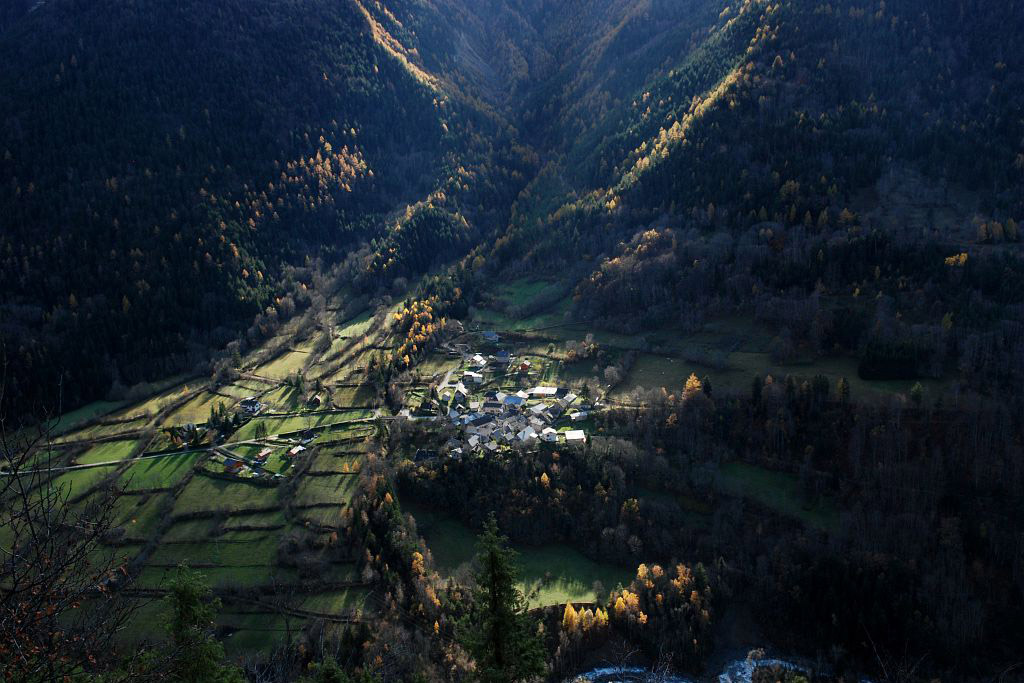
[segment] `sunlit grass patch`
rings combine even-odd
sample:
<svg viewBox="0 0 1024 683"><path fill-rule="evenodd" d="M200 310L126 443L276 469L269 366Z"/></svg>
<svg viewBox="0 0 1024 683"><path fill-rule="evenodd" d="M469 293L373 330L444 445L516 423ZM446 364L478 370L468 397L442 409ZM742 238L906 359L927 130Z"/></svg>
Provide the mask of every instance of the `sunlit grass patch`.
<svg viewBox="0 0 1024 683"><path fill-rule="evenodd" d="M263 511L277 507L279 503L277 489L239 481L231 481L196 475L178 496L173 512L175 516L218 512L235 513L246 511Z"/></svg>

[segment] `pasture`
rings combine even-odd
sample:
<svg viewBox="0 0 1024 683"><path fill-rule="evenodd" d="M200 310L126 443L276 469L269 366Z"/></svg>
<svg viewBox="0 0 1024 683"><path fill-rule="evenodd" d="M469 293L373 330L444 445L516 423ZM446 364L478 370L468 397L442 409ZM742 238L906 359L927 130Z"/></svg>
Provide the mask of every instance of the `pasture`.
<svg viewBox="0 0 1024 683"><path fill-rule="evenodd" d="M113 474L116 470L116 466L97 466L68 471L56 477L51 483L53 487L58 488L71 499L79 497L87 493Z"/></svg>
<svg viewBox="0 0 1024 683"><path fill-rule="evenodd" d="M112 441L98 444L75 458L75 462L82 465L89 464L111 463L123 460L131 456L137 445L136 441Z"/></svg>
<svg viewBox="0 0 1024 683"><path fill-rule="evenodd" d="M521 570L520 588L529 596L531 605L538 606L561 604L565 602L589 602L602 597L620 583L627 584L634 574L631 570L593 561L565 544L534 546L515 544L514 549L519 553L518 560ZM416 519L419 533L427 543L439 573L450 576L471 562L475 553L477 532L451 516L416 505L403 504L403 509ZM601 596L595 590L595 582L601 591Z"/></svg>
<svg viewBox="0 0 1024 683"><path fill-rule="evenodd" d="M369 596L369 591L364 588L347 588L308 596L301 601L300 605L302 610L328 615L339 615L353 610L362 608Z"/></svg>
<svg viewBox="0 0 1024 683"><path fill-rule="evenodd" d="M211 411L221 405L228 410L237 402L229 398L210 392L203 392L192 398L176 409L166 418L165 424L170 425L201 424L206 423L209 419Z"/></svg>
<svg viewBox="0 0 1024 683"><path fill-rule="evenodd" d="M180 453L146 458L132 462L121 475L120 480L127 491L137 491L155 489L169 489L177 485L201 456L196 453Z"/></svg>
<svg viewBox="0 0 1024 683"><path fill-rule="evenodd" d="M315 476L309 476L303 477L298 486L293 500L295 505L302 507L333 504L343 505L350 502L357 483L357 477L352 475L338 474L337 475Z"/></svg>
<svg viewBox="0 0 1024 683"><path fill-rule="evenodd" d="M69 432L87 422L112 413L125 404L123 401L97 401L63 414L59 417L53 419L46 425L51 437L58 436Z"/></svg>
<svg viewBox="0 0 1024 683"><path fill-rule="evenodd" d="M265 567L274 564L276 558L278 539L275 534L265 534L261 532L232 532L218 537L213 537L199 541L179 543L161 543L150 557L147 564L153 567L172 566L182 563L196 566L247 567Z"/></svg>
<svg viewBox="0 0 1024 683"><path fill-rule="evenodd" d="M196 475L178 496L172 512L173 516L212 514L219 512L230 513L264 511L276 508L280 504L276 488L257 485L239 481L231 481Z"/></svg>
<svg viewBox="0 0 1024 683"><path fill-rule="evenodd" d="M63 443L112 437L133 432L138 432L146 428L150 422L149 418L142 417L134 419L120 419L116 420L104 418L104 420L91 425L68 433L55 439L55 443Z"/></svg>
<svg viewBox="0 0 1024 683"><path fill-rule="evenodd" d="M737 462L721 465L718 475L718 483L724 491L733 495L749 498L782 515L796 519L811 527L833 532L839 528L839 513L832 500L809 501L804 494L797 477L791 474L772 471L758 466Z"/></svg>
<svg viewBox="0 0 1024 683"><path fill-rule="evenodd" d="M285 352L267 363L256 368L253 373L259 376L277 380L284 380L290 375L302 370L309 358L309 352L304 350L286 350Z"/></svg>
<svg viewBox="0 0 1024 683"><path fill-rule="evenodd" d="M156 532L164 518L164 514L169 505L169 498L164 494L127 494L118 498L113 525L124 530L126 537L141 540L148 540Z"/></svg>
<svg viewBox="0 0 1024 683"><path fill-rule="evenodd" d="M299 416L287 417L270 417L253 419L237 431L232 437L232 441L245 441L255 439L258 425L265 425L267 435L289 434L309 429L326 427L367 418L373 413L369 410L358 409L354 410L310 413Z"/></svg>

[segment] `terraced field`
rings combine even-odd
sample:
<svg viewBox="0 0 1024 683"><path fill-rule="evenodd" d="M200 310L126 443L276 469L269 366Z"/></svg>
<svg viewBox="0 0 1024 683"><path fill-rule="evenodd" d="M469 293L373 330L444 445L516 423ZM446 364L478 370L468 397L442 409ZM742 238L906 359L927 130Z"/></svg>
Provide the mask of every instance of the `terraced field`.
<svg viewBox="0 0 1024 683"><path fill-rule="evenodd" d="M265 511L277 508L280 504L276 488L203 476L195 476L178 495L172 514L176 517L221 513L229 513Z"/></svg>
<svg viewBox="0 0 1024 683"><path fill-rule="evenodd" d="M90 448L84 453L75 457L75 463L82 465L104 463L109 463L123 460L132 455L137 446L136 441L112 441L100 443Z"/></svg>
<svg viewBox="0 0 1024 683"><path fill-rule="evenodd" d="M60 446L33 456L36 467L56 468L51 485L65 487L79 512L105 499L97 487L109 480L124 491L117 500L109 542L93 551L97 562L113 557L135 576L135 587L159 595L182 562L200 571L226 602L217 626L231 655L269 648L290 630L296 634L312 619L325 619L330 631L354 615L373 614L371 587L362 583L361 566L334 547L346 532L343 512L355 490L374 425L370 420L378 403L376 390L360 383L367 350L360 344L381 345L389 331L374 328L375 315L367 311L336 326L333 344L324 355L323 368L308 368L310 374L337 374L347 379L340 387L328 383L318 395L332 400L317 411L308 410L306 400L315 387L311 378L302 391L285 381L313 360L316 335L299 342L291 338L273 340L287 349L269 360L257 350L235 378L216 386L203 378L156 387L152 396L132 402L98 403L57 420ZM139 610L121 639L127 644L164 639L166 610L160 600L138 599ZM223 404L231 418L243 398L257 397L265 407L255 420L239 412L242 424L219 435L206 431L211 409ZM265 476L243 480L224 473L223 455L235 456ZM299 439L273 437L314 429L314 438L296 457L290 454ZM181 428L195 424L197 441L184 448Z"/></svg>
<svg viewBox="0 0 1024 683"><path fill-rule="evenodd" d="M121 473L120 482L126 491L142 491L156 489L170 489L177 485L193 467L201 456L195 453L185 453L143 459L135 461L131 464Z"/></svg>

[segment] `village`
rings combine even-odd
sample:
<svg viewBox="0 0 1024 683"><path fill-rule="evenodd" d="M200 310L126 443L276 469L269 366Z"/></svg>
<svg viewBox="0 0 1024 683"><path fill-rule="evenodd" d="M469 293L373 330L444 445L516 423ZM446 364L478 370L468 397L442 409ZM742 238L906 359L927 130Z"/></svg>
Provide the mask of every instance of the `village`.
<svg viewBox="0 0 1024 683"><path fill-rule="evenodd" d="M437 413L459 432L447 441L439 454L454 458L494 454L503 449L533 449L545 444L560 444L572 447L584 446L588 439L583 424L600 405L587 402L565 386L532 384L538 375L531 360L517 357L503 349L487 355L474 351L466 344L454 344L445 349L449 355L462 357L460 370L449 371L425 407ZM420 448L416 455L417 460L437 457L438 453ZM499 340L495 332L483 332L482 339L495 346Z"/></svg>
<svg viewBox="0 0 1024 683"><path fill-rule="evenodd" d="M366 412L350 427L378 420L417 422L436 436L429 445L419 442L409 454L416 462L444 457L456 459L535 450L547 446L582 447L588 442L587 429L601 402L588 400L587 386L575 390L560 383L549 358L527 351L517 355L501 347L499 334L490 331L467 333L460 331L458 336L442 344L434 353L446 359L425 393L392 416L378 408ZM326 416L343 412L329 401L323 405L318 386L310 393L296 388L290 403L292 412L276 412L260 397L252 395L241 398L232 410L214 414L201 426L190 424L169 429L171 451L202 449L210 454L201 467L213 476L274 484L291 474L297 462L307 455L326 427L313 426ZM283 426L287 429L268 429L268 425Z"/></svg>

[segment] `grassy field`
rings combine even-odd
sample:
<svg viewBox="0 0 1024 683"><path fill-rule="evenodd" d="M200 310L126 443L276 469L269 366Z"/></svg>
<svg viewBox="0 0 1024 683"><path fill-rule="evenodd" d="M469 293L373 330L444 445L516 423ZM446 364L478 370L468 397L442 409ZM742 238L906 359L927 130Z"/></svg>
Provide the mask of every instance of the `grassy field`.
<svg viewBox="0 0 1024 683"><path fill-rule="evenodd" d="M163 515L167 499L165 494L152 494L134 495L128 494L121 497L117 503L114 525L124 529L126 536L133 539L148 540L156 531L163 519Z"/></svg>
<svg viewBox="0 0 1024 683"><path fill-rule="evenodd" d="M57 436L67 433L86 422L112 413L125 404L121 401L96 401L71 412L65 413L51 421L48 426L51 436Z"/></svg>
<svg viewBox="0 0 1024 683"><path fill-rule="evenodd" d="M297 521L301 523L321 527L330 527L335 528L341 525L342 520L341 516L342 506L338 505L331 505L329 506L324 506L303 508L295 510L295 516Z"/></svg>
<svg viewBox="0 0 1024 683"><path fill-rule="evenodd" d="M81 455L75 458L76 464L94 464L120 461L130 456L137 445L136 441L112 441L99 444L91 448Z"/></svg>
<svg viewBox="0 0 1024 683"><path fill-rule="evenodd" d="M335 615L347 613L355 609L362 608L369 596L369 591L362 588L350 588L309 596L303 599L300 605L302 609L321 614Z"/></svg>
<svg viewBox="0 0 1024 683"><path fill-rule="evenodd" d="M334 405L342 407L366 407L375 406L378 402L376 394L372 387L368 385L361 385L357 387L340 387L333 390L332 394L332 398Z"/></svg>
<svg viewBox="0 0 1024 683"><path fill-rule="evenodd" d="M96 545L86 551L90 567L87 571L98 573L98 570L110 567L119 567L131 561L143 548L142 544L127 544L115 546Z"/></svg>
<svg viewBox="0 0 1024 683"><path fill-rule="evenodd" d="M165 532L161 539L161 543L179 543L200 542L210 537L219 525L218 520L211 518L201 518L199 519L177 521Z"/></svg>
<svg viewBox="0 0 1024 683"><path fill-rule="evenodd" d="M261 511L276 507L279 503L276 489L259 486L243 482L223 480L197 475L189 483L177 498L172 514L176 516L200 513L211 513L220 511L232 513L243 511Z"/></svg>
<svg viewBox="0 0 1024 683"><path fill-rule="evenodd" d="M280 615L267 613L250 612L246 613L223 613L218 619L218 623L221 627L230 631L223 639L226 653L231 657L237 657L250 652L266 652L275 644L284 640L289 625L294 636L298 634L305 625L305 620L294 617L286 618Z"/></svg>
<svg viewBox="0 0 1024 683"><path fill-rule="evenodd" d="M294 503L299 506L308 506L337 503L341 505L350 502L357 483L357 477L350 475L341 474L315 477L304 477L297 488L294 499Z"/></svg>
<svg viewBox="0 0 1024 683"><path fill-rule="evenodd" d="M55 487L60 487L71 499L84 494L115 472L116 466L99 466L76 470L72 470L58 476L51 484Z"/></svg>
<svg viewBox="0 0 1024 683"><path fill-rule="evenodd" d="M201 455L194 453L183 453L143 459L130 464L121 476L121 481L127 490L133 491L171 488L177 485L198 459Z"/></svg>
<svg viewBox="0 0 1024 683"><path fill-rule="evenodd" d="M566 545L548 545L537 547L518 547L525 589L530 595L536 590L536 596L531 598L531 604L536 605L562 604L566 602L587 602L605 599L609 591L620 584L627 585L633 576L632 571L611 565L595 562ZM595 582L599 583L600 595L595 589Z"/></svg>
<svg viewBox="0 0 1024 683"><path fill-rule="evenodd" d="M174 566L180 563L211 565L226 567L263 567L272 565L276 559L278 539L276 534L257 532L231 532L222 536L193 542L161 544L150 557L148 564L152 566Z"/></svg>
<svg viewBox="0 0 1024 683"><path fill-rule="evenodd" d="M118 412L116 416L123 416L154 415L165 407L181 399L189 392L202 384L177 384L152 396L141 402L133 404Z"/></svg>
<svg viewBox="0 0 1024 683"><path fill-rule="evenodd" d="M272 585L276 582L280 584L291 584L298 583L298 576L296 570L267 565L265 566L239 567L204 567L197 569L214 588L249 588ZM147 566L142 569L137 580L137 586L144 588L164 588L174 575L175 567Z"/></svg>
<svg viewBox="0 0 1024 683"><path fill-rule="evenodd" d="M146 428L152 420L144 417L128 421L121 421L110 424L99 423L67 433L53 440L56 443L112 437Z"/></svg>
<svg viewBox="0 0 1024 683"><path fill-rule="evenodd" d="M211 410L215 408L220 404L226 409L230 409L235 403L232 399L209 392L202 392L171 413L164 421L164 425L201 424L208 421Z"/></svg>
<svg viewBox="0 0 1024 683"><path fill-rule="evenodd" d="M530 603L535 606L591 601L605 597L596 595L594 588L595 581L602 583L603 593L612 589L619 583L628 583L634 573L630 570L595 562L566 545L527 546L517 545L521 575L520 587L529 594L536 592ZM452 517L415 505L404 504L403 509L417 520L419 533L426 541L439 571L450 576L461 566L473 560L476 544L476 532Z"/></svg>
<svg viewBox="0 0 1024 683"><path fill-rule="evenodd" d="M523 319L515 320L500 312L487 309L478 309L472 323L478 326L487 327L500 331L521 332L543 330L544 336L559 339L582 339L586 333L580 331L583 325L569 325L566 314L571 304L571 299L567 297L547 311ZM565 332L565 325L571 330ZM559 336L561 330L565 336Z"/></svg>
<svg viewBox="0 0 1024 683"><path fill-rule="evenodd" d="M143 643L161 643L166 641L167 637L166 625L170 617L170 610L160 597L155 598L125 598L132 601L133 610L128 627L121 630L117 636L117 643L124 647L131 648ZM88 609L88 603L83 603L83 609Z"/></svg>
<svg viewBox="0 0 1024 683"><path fill-rule="evenodd" d="M227 530L243 528L258 528L271 529L283 527L287 525L287 519L283 510L273 510L275 511L262 512L249 514L231 515L224 524L224 528Z"/></svg>
<svg viewBox="0 0 1024 683"><path fill-rule="evenodd" d="M260 394L276 387L276 383L254 378L246 377L237 379L231 387L239 390L243 398Z"/></svg>
<svg viewBox="0 0 1024 683"><path fill-rule="evenodd" d="M360 455L349 453L342 453L322 452L317 455L315 460L308 471L311 473L324 473L347 474L357 472L362 459Z"/></svg>
<svg viewBox="0 0 1024 683"><path fill-rule="evenodd" d="M352 337L360 337L365 335L370 331L373 320L372 312L367 310L338 327L335 331L337 337L344 339Z"/></svg>
<svg viewBox="0 0 1024 683"><path fill-rule="evenodd" d="M450 370L457 370L462 369L463 365L461 357L451 356L446 353L438 352L433 352L421 361L416 367L417 373L424 376L430 376L443 375Z"/></svg>
<svg viewBox="0 0 1024 683"><path fill-rule="evenodd" d="M719 471L719 483L724 490L731 494L750 498L782 515L798 519L809 526L828 531L837 530L839 523L839 514L833 503L827 500L815 502L808 501L803 494L797 476L786 473L776 472L760 467L743 463L734 462L723 465Z"/></svg>
<svg viewBox="0 0 1024 683"><path fill-rule="evenodd" d="M324 580L335 581L359 582L360 578L359 565L354 561L345 563L332 563L323 576Z"/></svg>
<svg viewBox="0 0 1024 683"><path fill-rule="evenodd" d="M256 418L247 423L232 436L233 441L253 440L256 436L256 429L259 424L265 425L269 435L293 433L310 428L323 427L347 422L368 417L372 414L372 411L360 409L331 413L318 413L292 417Z"/></svg>
<svg viewBox="0 0 1024 683"><path fill-rule="evenodd" d="M308 351L291 350L285 352L275 359L257 368L253 372L254 374L272 379L282 380L286 378L290 375L302 370L309 357Z"/></svg>
<svg viewBox="0 0 1024 683"><path fill-rule="evenodd" d="M234 384L224 385L217 388L216 392L220 397L228 406L233 405L234 402L260 393L268 388L266 385L254 391L251 387L243 385L244 380L241 380Z"/></svg>
<svg viewBox="0 0 1024 683"><path fill-rule="evenodd" d="M294 387L285 385L277 388L263 395L259 400L268 406L270 412L297 412L301 410L305 407L305 396Z"/></svg>

